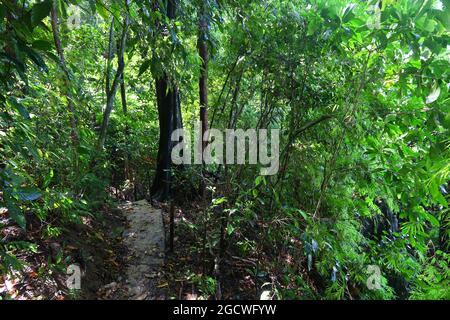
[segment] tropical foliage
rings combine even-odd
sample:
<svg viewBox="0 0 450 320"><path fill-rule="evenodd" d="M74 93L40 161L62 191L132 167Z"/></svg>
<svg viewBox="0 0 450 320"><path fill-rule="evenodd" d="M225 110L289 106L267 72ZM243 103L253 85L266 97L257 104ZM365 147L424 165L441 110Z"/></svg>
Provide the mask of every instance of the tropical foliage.
<svg viewBox="0 0 450 320"><path fill-rule="evenodd" d="M289 0L187 0L183 1L69 0L2 0L0 6L0 195L0 275L13 274L25 268L22 253L42 254L47 239L61 242L69 225L82 223L83 218L101 219L103 206L119 199L141 199L158 193L158 200L173 199L178 207L196 202L196 212L180 223L178 237L189 239L190 251L202 261L204 273L185 276L200 287L206 297L216 294L217 284L234 275L230 256L254 262L234 277L251 277L257 293L268 287L278 299L450 299L450 215L449 210L450 144L449 61L450 2L446 0ZM193 165L180 169L162 161L171 146L163 143L164 132L182 125L192 132L198 118L215 128L281 128L279 173L261 177L257 165ZM380 268L381 286L373 291L367 286L371 265ZM164 117L179 117L180 123L167 127ZM62 257L59 263L64 267L72 257ZM179 103L163 102L169 96ZM206 100L200 101L206 87ZM18 234L10 235L12 225Z"/></svg>

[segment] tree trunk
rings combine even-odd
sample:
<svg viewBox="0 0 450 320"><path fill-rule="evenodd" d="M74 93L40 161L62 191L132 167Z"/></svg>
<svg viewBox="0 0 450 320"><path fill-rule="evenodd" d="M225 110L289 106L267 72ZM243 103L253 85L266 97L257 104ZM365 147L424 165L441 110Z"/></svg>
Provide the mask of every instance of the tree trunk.
<svg viewBox="0 0 450 320"><path fill-rule="evenodd" d="M166 200L171 195L171 186L172 164L171 155L173 144L171 140L171 135L174 129L182 128L182 119L179 95L179 91L175 84L171 82L168 75L165 73L160 77L156 78L155 82L157 102L160 133L159 138L159 142L156 171L151 190L152 199L160 201ZM176 14L176 0L169 0L167 4L166 14L169 19L174 19Z"/></svg>
<svg viewBox="0 0 450 320"><path fill-rule="evenodd" d="M121 85L120 83L121 89L121 97L122 109L125 116L127 113L128 108L127 107L126 92L124 80L124 74L122 74L121 81ZM122 63L124 63L123 60L123 56L122 59Z"/></svg>
<svg viewBox="0 0 450 320"><path fill-rule="evenodd" d="M123 57L125 49L128 29L129 24L128 7L127 1L125 1L126 5L126 10L120 44L120 50L118 50L118 67L116 71L114 79L112 84L110 84L109 75L110 70L109 69L110 61L108 61L107 73L106 78L106 92L107 100L106 107L104 111L102 124L98 141L98 150L102 149L106 140L107 130L111 113L114 105L115 96L117 92L119 85L122 81L122 77L124 68L124 62ZM114 18L111 25L109 41L109 54L108 59L111 59L112 51L113 34L113 30Z"/></svg>
<svg viewBox="0 0 450 320"><path fill-rule="evenodd" d="M51 24L53 36L54 41L56 50L60 61L60 64L64 74L64 89L62 90L67 100L67 106L68 110L71 129L71 138L73 146L78 146L79 142L77 131L77 124L75 110L70 92L70 78L69 71L66 65L65 60L63 48L61 42L59 33L57 4L55 0L52 6L50 15L51 17Z"/></svg>
<svg viewBox="0 0 450 320"><path fill-rule="evenodd" d="M124 81L125 75L125 70L124 70L121 76L120 90L122 109L123 114L125 118L125 130L124 134L125 140L126 145L128 145L129 128L127 116L128 112L126 96L125 79ZM124 160L124 176L125 180L131 180L130 172L130 168L129 161L130 157L127 150L125 151ZM119 63L124 64L124 61L123 56L119 56ZM120 50L120 47L118 47L118 50Z"/></svg>
<svg viewBox="0 0 450 320"><path fill-rule="evenodd" d="M205 135L208 129L208 118L207 114L208 106L208 58L209 60L207 43L208 31L208 25L206 13L206 7L205 0L202 0L199 11L198 32L198 39L197 43L198 53L201 59L199 82L199 92L200 112L201 134L201 152L203 153L208 143L208 139ZM202 179L200 187L200 193L204 198L205 194L206 184L204 178L204 169L202 166Z"/></svg>
<svg viewBox="0 0 450 320"><path fill-rule="evenodd" d="M158 154L157 159L157 166L151 192L152 194L152 198L162 201L168 198L170 194L171 180L171 165L172 167L171 155L173 144L171 140L171 135L174 129L182 128L181 108L180 105L178 89L170 83L168 78L165 74L164 76L156 80L156 90L160 130Z"/></svg>
<svg viewBox="0 0 450 320"><path fill-rule="evenodd" d="M208 129L208 119L207 115L208 103L208 58L209 60L207 44L206 42L208 33L208 28L207 19L205 11L205 5L206 4L202 3L200 11L199 20L198 49L199 55L202 61L201 66L199 81L200 114L202 138ZM202 153L207 145L207 141L202 140Z"/></svg>

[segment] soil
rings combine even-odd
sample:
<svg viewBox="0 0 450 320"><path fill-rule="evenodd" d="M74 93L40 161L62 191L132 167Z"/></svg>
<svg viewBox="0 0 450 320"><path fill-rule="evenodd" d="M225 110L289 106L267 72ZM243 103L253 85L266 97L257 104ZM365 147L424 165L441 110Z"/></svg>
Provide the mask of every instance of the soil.
<svg viewBox="0 0 450 320"><path fill-rule="evenodd" d="M124 228L125 220L120 210L105 205L92 217L88 216L82 217L81 223L70 223L63 226L53 225L53 227L60 227L62 236L47 238L43 237L44 227L39 221L29 220L26 233L21 229L8 221L4 221L0 231L6 243L14 241L25 241L37 244L34 251L21 251L20 255L16 257L23 265L23 269L9 273L4 273L0 278L0 298L21 300L38 299L62 300L67 299L98 299L98 288L112 282L120 277L120 272L124 265L123 257L125 257L126 249L122 241L122 233ZM65 268L69 265L79 266L82 275L81 290L68 290L66 283L68 276Z"/></svg>

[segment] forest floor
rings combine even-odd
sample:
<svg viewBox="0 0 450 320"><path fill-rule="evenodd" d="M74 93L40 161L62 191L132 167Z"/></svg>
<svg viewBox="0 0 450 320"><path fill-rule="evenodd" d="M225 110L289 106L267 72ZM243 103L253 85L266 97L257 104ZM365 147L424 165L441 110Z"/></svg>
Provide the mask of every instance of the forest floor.
<svg viewBox="0 0 450 320"><path fill-rule="evenodd" d="M253 267L254 262L252 258L246 259L238 259L230 252L222 261L220 270L214 270L217 265L211 250L203 251L202 237L205 241L202 230L193 230L189 226L195 224L202 225L202 216L205 212L201 207L201 202L195 201L183 202L175 204L174 217L174 251L166 254L165 275L167 286L167 299L193 300L209 298L221 300L226 299L254 299L260 295L255 290L255 280L248 275L248 268ZM162 210L166 228L166 232L168 235L170 204L157 204ZM209 281L214 276L220 283Z"/></svg>
<svg viewBox="0 0 450 320"><path fill-rule="evenodd" d="M135 202L124 202L116 206L112 204L104 205L94 217L83 217L81 223L61 225L62 235L55 238L42 240L42 225L33 220L28 221L27 232L16 226L9 219L0 217L4 226L0 230L3 239L9 241L37 243L35 247L16 257L23 263L11 274L0 276L0 297L23 300L34 299L62 300L67 299L132 299L137 300L165 298L164 288L168 286L163 280L163 271L165 252L165 233L161 210L153 207L145 200ZM66 281L69 276L66 269L66 265L75 265L81 269L81 290L68 290Z"/></svg>
<svg viewBox="0 0 450 320"><path fill-rule="evenodd" d="M124 219L121 243L124 248L118 260L121 264L115 280L100 287L95 293L95 299L133 299L142 300L165 299L194 300L203 299L207 296L216 299L250 299L255 297L255 283L247 274L246 269L251 266L252 261L235 261L230 257L224 260L224 269L221 273L219 286L203 283L206 275L214 273L215 261L211 258L209 252L206 256L199 251L201 245L198 241L198 234L193 233L186 229L189 222L198 219L202 211L195 201L174 206L174 223L175 229L173 243L173 253L169 249L170 203L150 203L144 200L134 202L123 202L117 207Z"/></svg>
<svg viewBox="0 0 450 320"><path fill-rule="evenodd" d="M23 250L15 258L19 263L14 264L14 269L11 273L0 275L0 297L19 300L40 299L60 300L67 299L96 299L100 288L121 278L121 271L125 262L126 248L122 241L122 235L126 221L120 210L105 204L99 211L89 216L82 217L80 223L58 224L59 219L54 216L52 227L61 229L61 235L54 237L46 237L44 233L45 227L39 220L30 216L27 222L27 232L14 224L9 218L3 218L0 234L5 242L33 243L36 245L30 250ZM81 286L82 290L68 290L66 283L68 277L66 267L73 264L80 268L82 279Z"/></svg>
<svg viewBox="0 0 450 320"><path fill-rule="evenodd" d="M207 274L213 274L215 261L199 252L201 246L198 242L198 236L185 229L188 222L197 219L201 212L194 202L181 207L175 207L175 227L174 252L169 252L166 244L169 233L169 204L157 203L152 205L144 199L136 202L123 201L117 204L104 205L95 216L82 218L82 222L61 226L62 235L56 238L41 240L42 226L36 221L29 221L28 228L36 231L24 233L20 228L8 224L0 230L5 239L17 241L28 241L37 243L36 250L24 253L16 258L25 262L22 270L0 278L0 296L16 299L102 299L127 299L142 300L165 299L201 299L207 296L217 299L242 299L255 297L253 280L246 275L245 268L250 267L241 261L233 261L230 256L225 261L219 287L197 281ZM66 266L71 264L79 266L81 270L81 290L68 290L66 285L67 275Z"/></svg>

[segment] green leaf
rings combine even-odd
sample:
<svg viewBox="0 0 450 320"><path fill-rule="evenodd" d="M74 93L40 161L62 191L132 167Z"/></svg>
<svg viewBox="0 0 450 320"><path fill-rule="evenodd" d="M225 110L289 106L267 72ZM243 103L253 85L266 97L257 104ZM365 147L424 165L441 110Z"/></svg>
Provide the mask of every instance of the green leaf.
<svg viewBox="0 0 450 320"><path fill-rule="evenodd" d="M26 149L34 159L37 162L41 160L41 158L36 148L30 141L27 141L24 143L25 147L24 149Z"/></svg>
<svg viewBox="0 0 450 320"><path fill-rule="evenodd" d="M32 43L32 47L35 49L43 51L48 51L52 49L52 43L48 41L44 40L37 40Z"/></svg>
<svg viewBox="0 0 450 320"><path fill-rule="evenodd" d="M6 253L0 252L0 256L4 259L4 264L6 267L7 268L11 268L15 270L22 270L24 269L24 265L20 260L16 258L16 256L10 253L4 252Z"/></svg>
<svg viewBox="0 0 450 320"><path fill-rule="evenodd" d="M354 9L356 5L352 3L349 3L342 11L342 18L341 18L343 22L346 22L350 20L354 17L353 10Z"/></svg>
<svg viewBox="0 0 450 320"><path fill-rule="evenodd" d="M266 185L266 181L264 176L258 176L255 180L255 186L259 186L262 182L265 186Z"/></svg>
<svg viewBox="0 0 450 320"><path fill-rule="evenodd" d="M301 216L306 220L308 219L308 215L305 211L298 209L298 214L299 212Z"/></svg>
<svg viewBox="0 0 450 320"><path fill-rule="evenodd" d="M44 1L36 4L32 7L31 12L31 18L32 24L33 26L37 26L43 19L49 15L51 9L52 3L50 0L46 0Z"/></svg>
<svg viewBox="0 0 450 320"><path fill-rule="evenodd" d="M21 228L25 229L26 227L26 222L25 217L23 213L20 209L15 203L11 202L7 203L8 213L11 219L13 219Z"/></svg>
<svg viewBox="0 0 450 320"><path fill-rule="evenodd" d="M445 207L449 206L448 205L447 201L443 195L441 193L438 184L433 181L431 184L429 189L434 201L435 201L444 206Z"/></svg>
<svg viewBox="0 0 450 320"><path fill-rule="evenodd" d="M440 223L439 222L432 214L426 213L425 216L426 220L428 220L434 228L435 227L439 227Z"/></svg>
<svg viewBox="0 0 450 320"><path fill-rule="evenodd" d="M17 105L17 109L22 117L25 119L30 119L30 116L28 112L23 105L19 104Z"/></svg>
<svg viewBox="0 0 450 320"><path fill-rule="evenodd" d="M22 117L23 119L28 120L30 119L30 116L28 112L24 106L16 101L16 100L12 98L8 100L11 102L11 103L17 110Z"/></svg>
<svg viewBox="0 0 450 320"><path fill-rule="evenodd" d="M145 60L140 67L139 70L138 76L140 76L146 71L147 71L151 63L151 60L149 59L147 60Z"/></svg>
<svg viewBox="0 0 450 320"><path fill-rule="evenodd" d="M19 43L18 46L19 47L21 51L25 52L30 59L31 60L33 61L35 65L41 69L43 71L48 72L48 69L42 57L34 50L30 47L22 43Z"/></svg>
<svg viewBox="0 0 450 320"><path fill-rule="evenodd" d="M0 6L0 20L3 21L3 20L6 16L7 11L6 10L6 6Z"/></svg>
<svg viewBox="0 0 450 320"><path fill-rule="evenodd" d="M23 250L35 253L37 253L37 248L38 250L37 244L25 241L15 241L11 242L4 246L6 247L10 250L16 249Z"/></svg>
<svg viewBox="0 0 450 320"><path fill-rule="evenodd" d="M231 225L228 225L227 230L227 234L230 235L234 232L235 228Z"/></svg>
<svg viewBox="0 0 450 320"><path fill-rule="evenodd" d="M15 196L20 200L23 201L33 201L38 199L41 197L41 193L36 189L32 188L25 188L21 189L12 193Z"/></svg>
<svg viewBox="0 0 450 320"><path fill-rule="evenodd" d="M54 175L54 173L53 169L50 169L49 173L45 176L43 184L44 188L48 187L48 186L52 179Z"/></svg>
<svg viewBox="0 0 450 320"><path fill-rule="evenodd" d="M226 198L222 197L221 198L217 198L212 200L213 205L217 206L218 205L227 201Z"/></svg>
<svg viewBox="0 0 450 320"><path fill-rule="evenodd" d="M96 1L96 9L97 11L104 20L107 21L109 20L109 14L105 7L105 5L100 1Z"/></svg>

